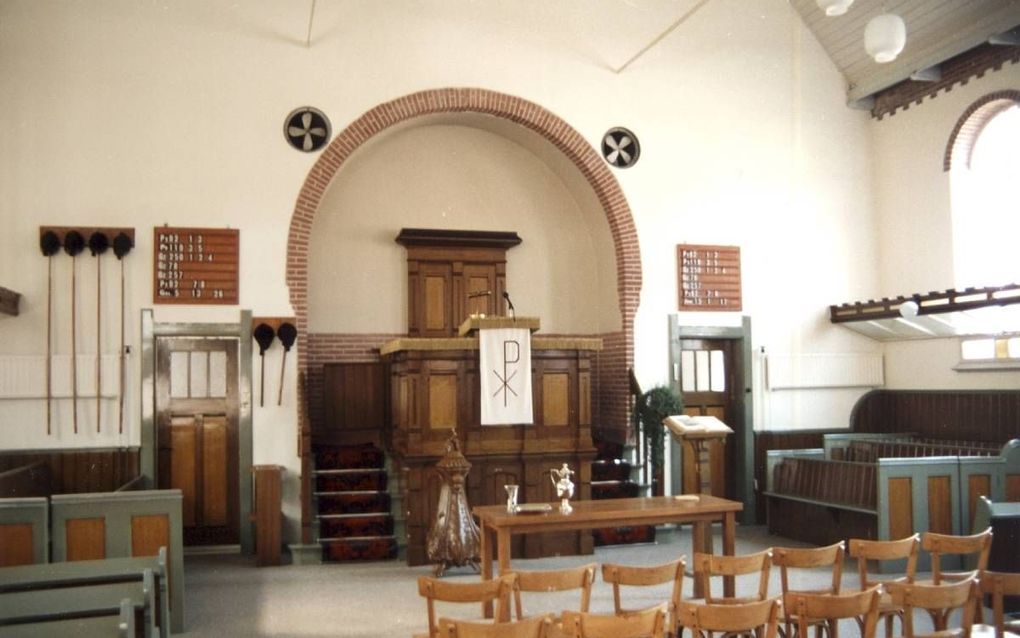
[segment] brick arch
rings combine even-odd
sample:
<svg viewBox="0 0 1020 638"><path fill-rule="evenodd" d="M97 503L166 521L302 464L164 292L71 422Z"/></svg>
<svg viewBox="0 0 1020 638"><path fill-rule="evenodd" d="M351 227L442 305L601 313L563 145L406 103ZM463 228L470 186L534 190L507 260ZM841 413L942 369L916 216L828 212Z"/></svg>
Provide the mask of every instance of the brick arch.
<svg viewBox="0 0 1020 638"><path fill-rule="evenodd" d="M988 122L1002 111L1012 106L1020 105L1020 91L1014 90L1004 90L991 93L978 99L967 108L957 121L949 137L944 156L944 172L954 168L954 162L962 162L969 166L971 152L978 136Z"/></svg>
<svg viewBox="0 0 1020 638"><path fill-rule="evenodd" d="M574 129L562 119L539 105L515 96L477 88L446 88L417 92L375 106L338 133L311 169L299 193L289 228L286 279L299 333L308 337L308 256L311 228L323 196L331 181L354 152L372 137L393 126L421 116L446 113L481 113L505 119L534 131L559 149L576 167L591 187L604 211L615 246L621 330L602 334L604 348L598 358L596 376L601 401L595 408L604 426L622 433L627 427L628 398L627 369L633 366L633 324L638 305L642 278L638 241L631 211L619 184L597 151ZM300 406L317 404L319 368L324 355L318 345L308 346L315 339L304 338L297 341L298 370L308 387L302 389L298 418L301 433L310 432L309 412Z"/></svg>

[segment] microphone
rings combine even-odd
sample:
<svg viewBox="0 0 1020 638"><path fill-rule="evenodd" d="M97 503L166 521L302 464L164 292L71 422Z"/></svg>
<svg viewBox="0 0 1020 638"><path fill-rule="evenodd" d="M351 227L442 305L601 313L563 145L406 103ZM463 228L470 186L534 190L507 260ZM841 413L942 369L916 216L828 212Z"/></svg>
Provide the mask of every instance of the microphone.
<svg viewBox="0 0 1020 638"><path fill-rule="evenodd" d="M508 292L504 291L502 295L506 302L511 313L511 315L514 320L516 319L515 314L515 309Z"/></svg>

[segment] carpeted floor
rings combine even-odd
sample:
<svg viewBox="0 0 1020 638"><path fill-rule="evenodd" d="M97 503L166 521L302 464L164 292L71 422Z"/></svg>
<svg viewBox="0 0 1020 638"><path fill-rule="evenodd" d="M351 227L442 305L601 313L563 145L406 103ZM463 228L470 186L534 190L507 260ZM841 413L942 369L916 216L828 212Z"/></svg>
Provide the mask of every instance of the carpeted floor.
<svg viewBox="0 0 1020 638"><path fill-rule="evenodd" d="M255 568L247 557L198 555L186 557L186 636L215 638L267 636L306 637L407 637L427 629L425 601L418 596L416 580L419 575L431 575L431 567L409 567L402 561ZM691 556L690 532L688 528L678 532L659 532L657 544L598 548L593 555L514 561L514 567L522 569L547 569L591 563L615 562L627 564L659 564L685 554ZM748 553L772 546L800 546L804 544L769 535L763 527L737 527L737 553ZM576 607L580 598L575 592L523 599L526 614ZM590 611L612 613L612 590L598 576L594 588ZM655 604L667 598L669 590L635 589L628 591L632 607ZM828 586L831 572L799 573L793 588L816 588ZM475 606L453 605L439 608L440 613L454 617L474 617L480 612ZM478 580L478 575L469 568L453 570L445 577L451 580ZM843 579L847 586L857 586L856 563L846 562ZM840 638L857 638L857 627L847 622L840 630ZM778 569L771 570L770 594L781 591ZM755 589L757 584L738 579L738 594ZM691 596L691 579L685 579L684 596Z"/></svg>

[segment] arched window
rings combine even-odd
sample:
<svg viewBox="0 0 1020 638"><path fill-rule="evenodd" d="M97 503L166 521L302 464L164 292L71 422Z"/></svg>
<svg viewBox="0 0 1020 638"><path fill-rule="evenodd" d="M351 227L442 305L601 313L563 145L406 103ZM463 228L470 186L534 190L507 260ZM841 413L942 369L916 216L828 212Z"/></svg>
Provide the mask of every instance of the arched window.
<svg viewBox="0 0 1020 638"><path fill-rule="evenodd" d="M1017 282L1020 278L1020 263L1016 256L1020 241L1020 205L1017 195L1020 184L1020 91L1005 91L986 96L970 107L964 114L953 133L946 157L946 168L950 170L953 238L953 258L956 288L993 286Z"/></svg>
<svg viewBox="0 0 1020 638"><path fill-rule="evenodd" d="M1001 91L981 98L968 109L959 120L950 139L945 158L945 169L950 171L955 288L998 286L1020 282L1020 196L1020 91ZM961 364L956 369L986 369L990 367L1014 367L1020 359L1020 304L997 309L1003 312L990 314L987 336L961 340Z"/></svg>

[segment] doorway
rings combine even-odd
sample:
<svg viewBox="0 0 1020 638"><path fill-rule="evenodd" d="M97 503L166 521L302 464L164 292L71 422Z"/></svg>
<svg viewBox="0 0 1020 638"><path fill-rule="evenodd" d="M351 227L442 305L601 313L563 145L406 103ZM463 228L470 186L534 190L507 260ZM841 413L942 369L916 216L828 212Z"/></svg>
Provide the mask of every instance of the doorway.
<svg viewBox="0 0 1020 638"><path fill-rule="evenodd" d="M251 311L241 310L238 323L155 323L152 309L141 310L141 447L140 468L148 489L181 489L185 546L237 546L246 554L254 554L254 531L251 523L253 446L251 364L252 360Z"/></svg>
<svg viewBox="0 0 1020 638"><path fill-rule="evenodd" d="M693 416L715 416L735 431L724 444L713 443L709 451L711 470L711 490L713 495L744 502L744 517L754 512L753 471L753 433L751 395L751 346L750 319L744 316L741 327L697 326L681 326L676 314L670 317L670 383L682 396L685 414ZM682 490L687 493L697 492L694 454L688 445L684 445L680 471Z"/></svg>
<svg viewBox="0 0 1020 638"><path fill-rule="evenodd" d="M157 488L162 489L180 489L182 493L182 518L184 545L239 545L238 471L239 459L238 434L238 339L179 337L159 337L156 346L156 368Z"/></svg>

